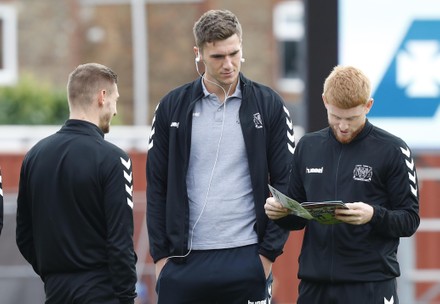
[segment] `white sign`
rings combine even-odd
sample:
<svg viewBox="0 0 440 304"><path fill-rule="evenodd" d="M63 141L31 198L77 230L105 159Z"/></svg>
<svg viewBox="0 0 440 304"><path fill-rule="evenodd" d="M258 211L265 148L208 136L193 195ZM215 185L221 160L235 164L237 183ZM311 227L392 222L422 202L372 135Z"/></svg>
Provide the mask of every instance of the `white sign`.
<svg viewBox="0 0 440 304"><path fill-rule="evenodd" d="M372 0L368 1L352 0L339 0L339 64L357 66L365 72L372 82L374 103L373 107L368 117L372 123L404 139L411 148L427 150L440 149L440 1L434 0L424 0L422 6L420 2L409 0Z"/></svg>

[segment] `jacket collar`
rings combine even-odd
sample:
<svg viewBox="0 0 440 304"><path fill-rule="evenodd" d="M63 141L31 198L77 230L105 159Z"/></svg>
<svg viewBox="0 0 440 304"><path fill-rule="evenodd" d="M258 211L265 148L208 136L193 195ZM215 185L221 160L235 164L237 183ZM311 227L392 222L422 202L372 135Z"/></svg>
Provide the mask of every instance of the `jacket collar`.
<svg viewBox="0 0 440 304"><path fill-rule="evenodd" d="M103 132L99 127L92 123L87 121L75 119L68 119L62 127L59 132L67 131L70 132L81 133L93 136L104 138L104 134Z"/></svg>
<svg viewBox="0 0 440 304"><path fill-rule="evenodd" d="M349 144L363 140L371 131L374 127L369 121L367 118L364 126L362 130ZM331 137L335 140L337 141L337 140L333 132L332 128L328 127L329 132Z"/></svg>

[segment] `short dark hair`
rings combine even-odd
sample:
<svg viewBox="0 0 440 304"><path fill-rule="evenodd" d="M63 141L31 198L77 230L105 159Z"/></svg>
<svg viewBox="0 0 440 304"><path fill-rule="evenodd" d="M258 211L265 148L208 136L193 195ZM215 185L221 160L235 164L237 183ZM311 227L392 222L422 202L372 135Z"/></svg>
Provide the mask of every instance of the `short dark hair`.
<svg viewBox="0 0 440 304"><path fill-rule="evenodd" d="M114 84L117 84L118 77L116 73L108 67L97 63L88 63L80 65L71 72L68 79L67 87L69 104L75 104L81 101L85 105L92 100L96 93L103 88L112 93Z"/></svg>
<svg viewBox="0 0 440 304"><path fill-rule="evenodd" d="M202 50L205 43L210 43L215 41L224 40L230 37L236 33L241 43L242 39L242 28L240 23L237 17L233 13L228 10L209 10L201 16L199 20L194 24L193 31L196 46Z"/></svg>

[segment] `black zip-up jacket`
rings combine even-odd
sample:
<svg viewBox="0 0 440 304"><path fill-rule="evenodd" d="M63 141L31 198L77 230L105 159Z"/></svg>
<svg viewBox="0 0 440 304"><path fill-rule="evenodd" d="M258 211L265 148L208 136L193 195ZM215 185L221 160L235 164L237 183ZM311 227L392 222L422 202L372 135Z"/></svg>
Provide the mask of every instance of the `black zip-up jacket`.
<svg viewBox="0 0 440 304"><path fill-rule="evenodd" d="M400 237L407 237L413 235L420 224L416 171L410 150L401 139L373 125L367 120L365 127L351 143L343 144L338 142L329 128L306 135L299 141L295 152L288 194L299 201L341 200L346 203L363 202L373 206L374 214L370 222L363 225L352 225L343 223L332 225L322 225L313 220L309 221L292 215L277 221L282 227L293 230L305 228L304 238L299 261L299 279L323 282L361 282L385 280L401 275L396 255Z"/></svg>
<svg viewBox="0 0 440 304"><path fill-rule="evenodd" d="M58 132L40 141L27 153L22 164L17 205L17 225L16 236L18 248L22 254L44 281L46 277L59 274L80 272L109 271L115 293L122 303L133 303L135 296L136 272L135 268L136 258L133 245L132 178L131 160L125 152L111 143L105 141L103 132L94 124L79 120L68 120Z"/></svg>
<svg viewBox="0 0 440 304"><path fill-rule="evenodd" d="M175 89L165 96L157 107L150 137L147 161L147 221L151 256L155 262L162 258L170 256L182 256L188 252L189 208L186 180L189 160L191 141L192 114L195 103L203 97L201 78ZM260 254L273 261L282 253L283 247L288 237L288 232L278 226L265 215L264 208L265 201L269 194L268 186L269 182L277 188L287 190L290 167L294 145L292 122L281 98L274 91L267 87L248 80L240 73L242 100L239 116L247 153L257 219L255 229L258 236Z"/></svg>

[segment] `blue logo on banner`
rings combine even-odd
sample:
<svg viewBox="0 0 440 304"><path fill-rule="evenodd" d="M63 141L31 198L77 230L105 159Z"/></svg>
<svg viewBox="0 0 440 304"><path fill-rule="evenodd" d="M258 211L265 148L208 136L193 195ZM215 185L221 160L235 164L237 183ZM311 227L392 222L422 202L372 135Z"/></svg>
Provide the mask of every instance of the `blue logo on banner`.
<svg viewBox="0 0 440 304"><path fill-rule="evenodd" d="M374 106L370 112L369 117L399 117L428 118L433 117L440 104L440 20L415 20L412 24L397 51L395 56L384 75L373 96L375 100Z"/></svg>

